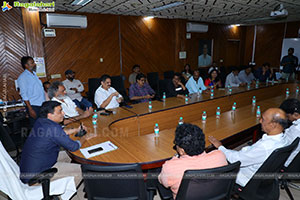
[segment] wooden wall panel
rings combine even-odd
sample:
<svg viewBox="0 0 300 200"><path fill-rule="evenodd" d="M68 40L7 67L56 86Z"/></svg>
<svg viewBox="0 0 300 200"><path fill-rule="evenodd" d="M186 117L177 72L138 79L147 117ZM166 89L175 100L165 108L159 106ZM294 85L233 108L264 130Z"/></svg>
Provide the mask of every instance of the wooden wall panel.
<svg viewBox="0 0 300 200"><path fill-rule="evenodd" d="M14 82L23 71L23 68L21 67L20 60L22 56L27 55L26 50L24 30L23 27L21 9L14 8L0 15L0 95L0 99L6 99L3 95L7 94L7 100L13 100L13 95L16 99L20 98L17 91L15 89L15 84ZM6 87L4 87L5 79L4 81L6 75Z"/></svg>
<svg viewBox="0 0 300 200"><path fill-rule="evenodd" d="M287 23L286 33L285 38L296 38L300 36L300 34L298 32L300 28L300 21L295 21L297 22L291 22Z"/></svg>
<svg viewBox="0 0 300 200"><path fill-rule="evenodd" d="M81 80L83 82L87 82L88 78L96 78L106 73L112 75L116 75L120 74L119 49L118 26L118 16L111 15L89 14L85 14L88 19L88 27L85 29L78 29L56 28L56 38L44 38L45 58L46 61L48 74L52 74L61 73L63 81L65 79L64 72L68 69L73 69L76 73L76 78ZM103 62L100 64L100 58L103 58Z"/></svg>

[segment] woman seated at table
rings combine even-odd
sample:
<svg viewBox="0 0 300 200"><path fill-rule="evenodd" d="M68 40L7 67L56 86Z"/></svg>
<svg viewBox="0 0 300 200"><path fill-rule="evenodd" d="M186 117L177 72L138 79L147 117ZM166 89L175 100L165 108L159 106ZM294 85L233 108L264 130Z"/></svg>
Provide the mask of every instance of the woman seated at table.
<svg viewBox="0 0 300 200"><path fill-rule="evenodd" d="M181 81L181 74L179 73L175 73L172 80L167 83L166 89L166 93L167 97L179 97L184 98L187 93L188 95L188 91L184 85Z"/></svg>
<svg viewBox="0 0 300 200"><path fill-rule="evenodd" d="M212 69L214 70L211 70L209 74L209 79L208 77L205 81L205 86L208 87L212 87L212 85L215 89L218 88L222 87L222 84L220 79L219 78L219 74L217 70L216 69Z"/></svg>
<svg viewBox="0 0 300 200"><path fill-rule="evenodd" d="M192 71L189 64L186 64L183 71L182 72L182 76L184 77L185 81L188 81L189 79L192 75Z"/></svg>
<svg viewBox="0 0 300 200"><path fill-rule="evenodd" d="M176 197L183 175L186 170L206 169L219 167L224 166L228 164L226 160L225 154L219 150L215 150L208 153L205 152L205 136L201 129L198 126L190 124L184 124L177 126L175 133L174 148L177 153L172 159L167 161L163 164L161 173L158 177L159 182L167 188L171 187L169 188L172 190L174 199L176 199Z"/></svg>
<svg viewBox="0 0 300 200"><path fill-rule="evenodd" d="M139 103L142 102L146 102L150 100L155 97L155 93L154 91L146 81L146 76L143 74L141 73L136 76L136 83L132 84L129 89L129 96L130 100L133 100Z"/></svg>

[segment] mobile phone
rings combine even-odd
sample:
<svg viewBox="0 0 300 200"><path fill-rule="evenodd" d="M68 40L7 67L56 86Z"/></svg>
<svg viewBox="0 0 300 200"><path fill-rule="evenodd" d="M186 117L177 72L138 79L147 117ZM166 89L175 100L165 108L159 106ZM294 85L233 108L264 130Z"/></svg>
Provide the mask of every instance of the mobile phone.
<svg viewBox="0 0 300 200"><path fill-rule="evenodd" d="M107 116L111 114L106 112L105 112L101 112L100 115L102 115Z"/></svg>
<svg viewBox="0 0 300 200"><path fill-rule="evenodd" d="M114 111L106 110L104 111L107 113L112 114L113 112Z"/></svg>
<svg viewBox="0 0 300 200"><path fill-rule="evenodd" d="M88 152L89 154L94 153L100 151L104 150L103 149L102 147L98 147L98 148L90 150L88 150Z"/></svg>

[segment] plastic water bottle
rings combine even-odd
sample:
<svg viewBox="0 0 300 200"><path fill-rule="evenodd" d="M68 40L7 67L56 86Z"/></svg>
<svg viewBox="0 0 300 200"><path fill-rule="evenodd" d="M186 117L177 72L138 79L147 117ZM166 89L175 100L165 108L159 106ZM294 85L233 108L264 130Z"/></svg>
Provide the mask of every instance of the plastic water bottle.
<svg viewBox="0 0 300 200"><path fill-rule="evenodd" d="M216 118L219 119L221 114L221 110L220 107L217 107L216 112Z"/></svg>
<svg viewBox="0 0 300 200"><path fill-rule="evenodd" d="M149 103L148 107L151 112L152 109L152 102L150 100Z"/></svg>
<svg viewBox="0 0 300 200"><path fill-rule="evenodd" d="M252 105L255 106L256 104L256 98L257 97L253 96L252 101Z"/></svg>
<svg viewBox="0 0 300 200"><path fill-rule="evenodd" d="M207 115L205 110L204 112L203 110L202 118L202 122L206 122Z"/></svg>
<svg viewBox="0 0 300 200"><path fill-rule="evenodd" d="M275 82L274 81L274 77L272 80L272 84L273 86Z"/></svg>
<svg viewBox="0 0 300 200"><path fill-rule="evenodd" d="M251 84L249 83L247 83L247 89L250 90L251 88Z"/></svg>
<svg viewBox="0 0 300 200"><path fill-rule="evenodd" d="M259 80L256 80L256 88L260 87L259 86Z"/></svg>
<svg viewBox="0 0 300 200"><path fill-rule="evenodd" d="M214 89L211 89L210 97L213 98L214 96Z"/></svg>
<svg viewBox="0 0 300 200"><path fill-rule="evenodd" d="M154 127L154 131L155 137L159 137L159 127L157 122Z"/></svg>
<svg viewBox="0 0 300 200"><path fill-rule="evenodd" d="M296 90L296 94L299 94L299 87L297 86Z"/></svg>
<svg viewBox="0 0 300 200"><path fill-rule="evenodd" d="M290 96L289 95L290 91L289 93L289 88L286 88L286 96Z"/></svg>
<svg viewBox="0 0 300 200"><path fill-rule="evenodd" d="M93 125L97 125L97 123L98 115L96 110L94 110L94 113L92 117L92 121Z"/></svg>
<svg viewBox="0 0 300 200"><path fill-rule="evenodd" d="M232 111L235 111L236 109L236 102L234 102L232 106Z"/></svg>
<svg viewBox="0 0 300 200"><path fill-rule="evenodd" d="M267 77L266 82L266 86L268 86L269 79Z"/></svg>
<svg viewBox="0 0 300 200"><path fill-rule="evenodd" d="M256 117L259 118L261 117L261 113L260 106L257 106Z"/></svg>
<svg viewBox="0 0 300 200"><path fill-rule="evenodd" d="M182 125L184 123L183 118L184 117L180 117L178 123L178 125Z"/></svg>
<svg viewBox="0 0 300 200"><path fill-rule="evenodd" d="M189 98L188 100L188 95L186 93L185 98L185 102L187 105Z"/></svg>
<svg viewBox="0 0 300 200"><path fill-rule="evenodd" d="M286 84L288 82L289 78L288 76L286 79Z"/></svg>
<svg viewBox="0 0 300 200"><path fill-rule="evenodd" d="M163 97L162 98L164 103L166 100L166 94L167 93L163 92Z"/></svg>

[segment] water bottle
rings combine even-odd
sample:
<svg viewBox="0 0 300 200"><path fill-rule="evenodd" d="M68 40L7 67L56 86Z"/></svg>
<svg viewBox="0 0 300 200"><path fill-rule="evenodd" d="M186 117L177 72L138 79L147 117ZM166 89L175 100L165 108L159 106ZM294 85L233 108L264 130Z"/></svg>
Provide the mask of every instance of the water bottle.
<svg viewBox="0 0 300 200"><path fill-rule="evenodd" d="M214 96L214 89L211 89L210 97L213 98Z"/></svg>
<svg viewBox="0 0 300 200"><path fill-rule="evenodd" d="M257 106L256 117L259 118L261 117L261 113L260 106Z"/></svg>
<svg viewBox="0 0 300 200"><path fill-rule="evenodd" d="M154 127L154 131L155 137L159 137L159 127L157 123L156 123Z"/></svg>
<svg viewBox="0 0 300 200"><path fill-rule="evenodd" d="M286 96L290 96L289 95L290 91L289 93L289 88L286 88Z"/></svg>
<svg viewBox="0 0 300 200"><path fill-rule="evenodd" d="M259 86L259 80L256 80L256 88L260 87Z"/></svg>
<svg viewBox="0 0 300 200"><path fill-rule="evenodd" d="M269 79L267 77L266 82L266 86L268 86Z"/></svg>
<svg viewBox="0 0 300 200"><path fill-rule="evenodd" d="M167 93L163 92L163 97L162 98L164 103L166 100L166 94Z"/></svg>
<svg viewBox="0 0 300 200"><path fill-rule="evenodd" d="M236 109L236 102L234 102L232 106L232 111L235 111Z"/></svg>
<svg viewBox="0 0 300 200"><path fill-rule="evenodd" d="M252 105L255 106L256 104L256 98L257 97L253 96L252 101Z"/></svg>
<svg viewBox="0 0 300 200"><path fill-rule="evenodd" d="M185 102L187 105L189 98L188 100L188 95L186 93L185 98Z"/></svg>
<svg viewBox="0 0 300 200"><path fill-rule="evenodd" d="M202 122L206 122L207 115L205 110L204 112L203 110L202 118Z"/></svg>
<svg viewBox="0 0 300 200"><path fill-rule="evenodd" d="M220 107L217 107L216 112L216 118L219 119L221 114L221 112Z"/></svg>
<svg viewBox="0 0 300 200"><path fill-rule="evenodd" d="M289 78L288 76L286 79L286 84L288 82Z"/></svg>
<svg viewBox="0 0 300 200"><path fill-rule="evenodd" d="M272 80L272 84L273 86L275 82L274 81L274 77Z"/></svg>
<svg viewBox="0 0 300 200"><path fill-rule="evenodd" d="M251 84L249 83L247 83L247 89L250 90L251 88Z"/></svg>
<svg viewBox="0 0 300 200"><path fill-rule="evenodd" d="M97 125L97 123L98 115L96 110L94 110L94 113L92 117L92 121L93 125Z"/></svg>
<svg viewBox="0 0 300 200"><path fill-rule="evenodd" d="M148 107L151 112L152 109L152 102L150 100L149 103Z"/></svg>
<svg viewBox="0 0 300 200"><path fill-rule="evenodd" d="M299 87L297 86L296 90L296 94L299 94Z"/></svg>
<svg viewBox="0 0 300 200"><path fill-rule="evenodd" d="M180 117L178 123L178 125L182 125L184 123L183 118L184 117Z"/></svg>

